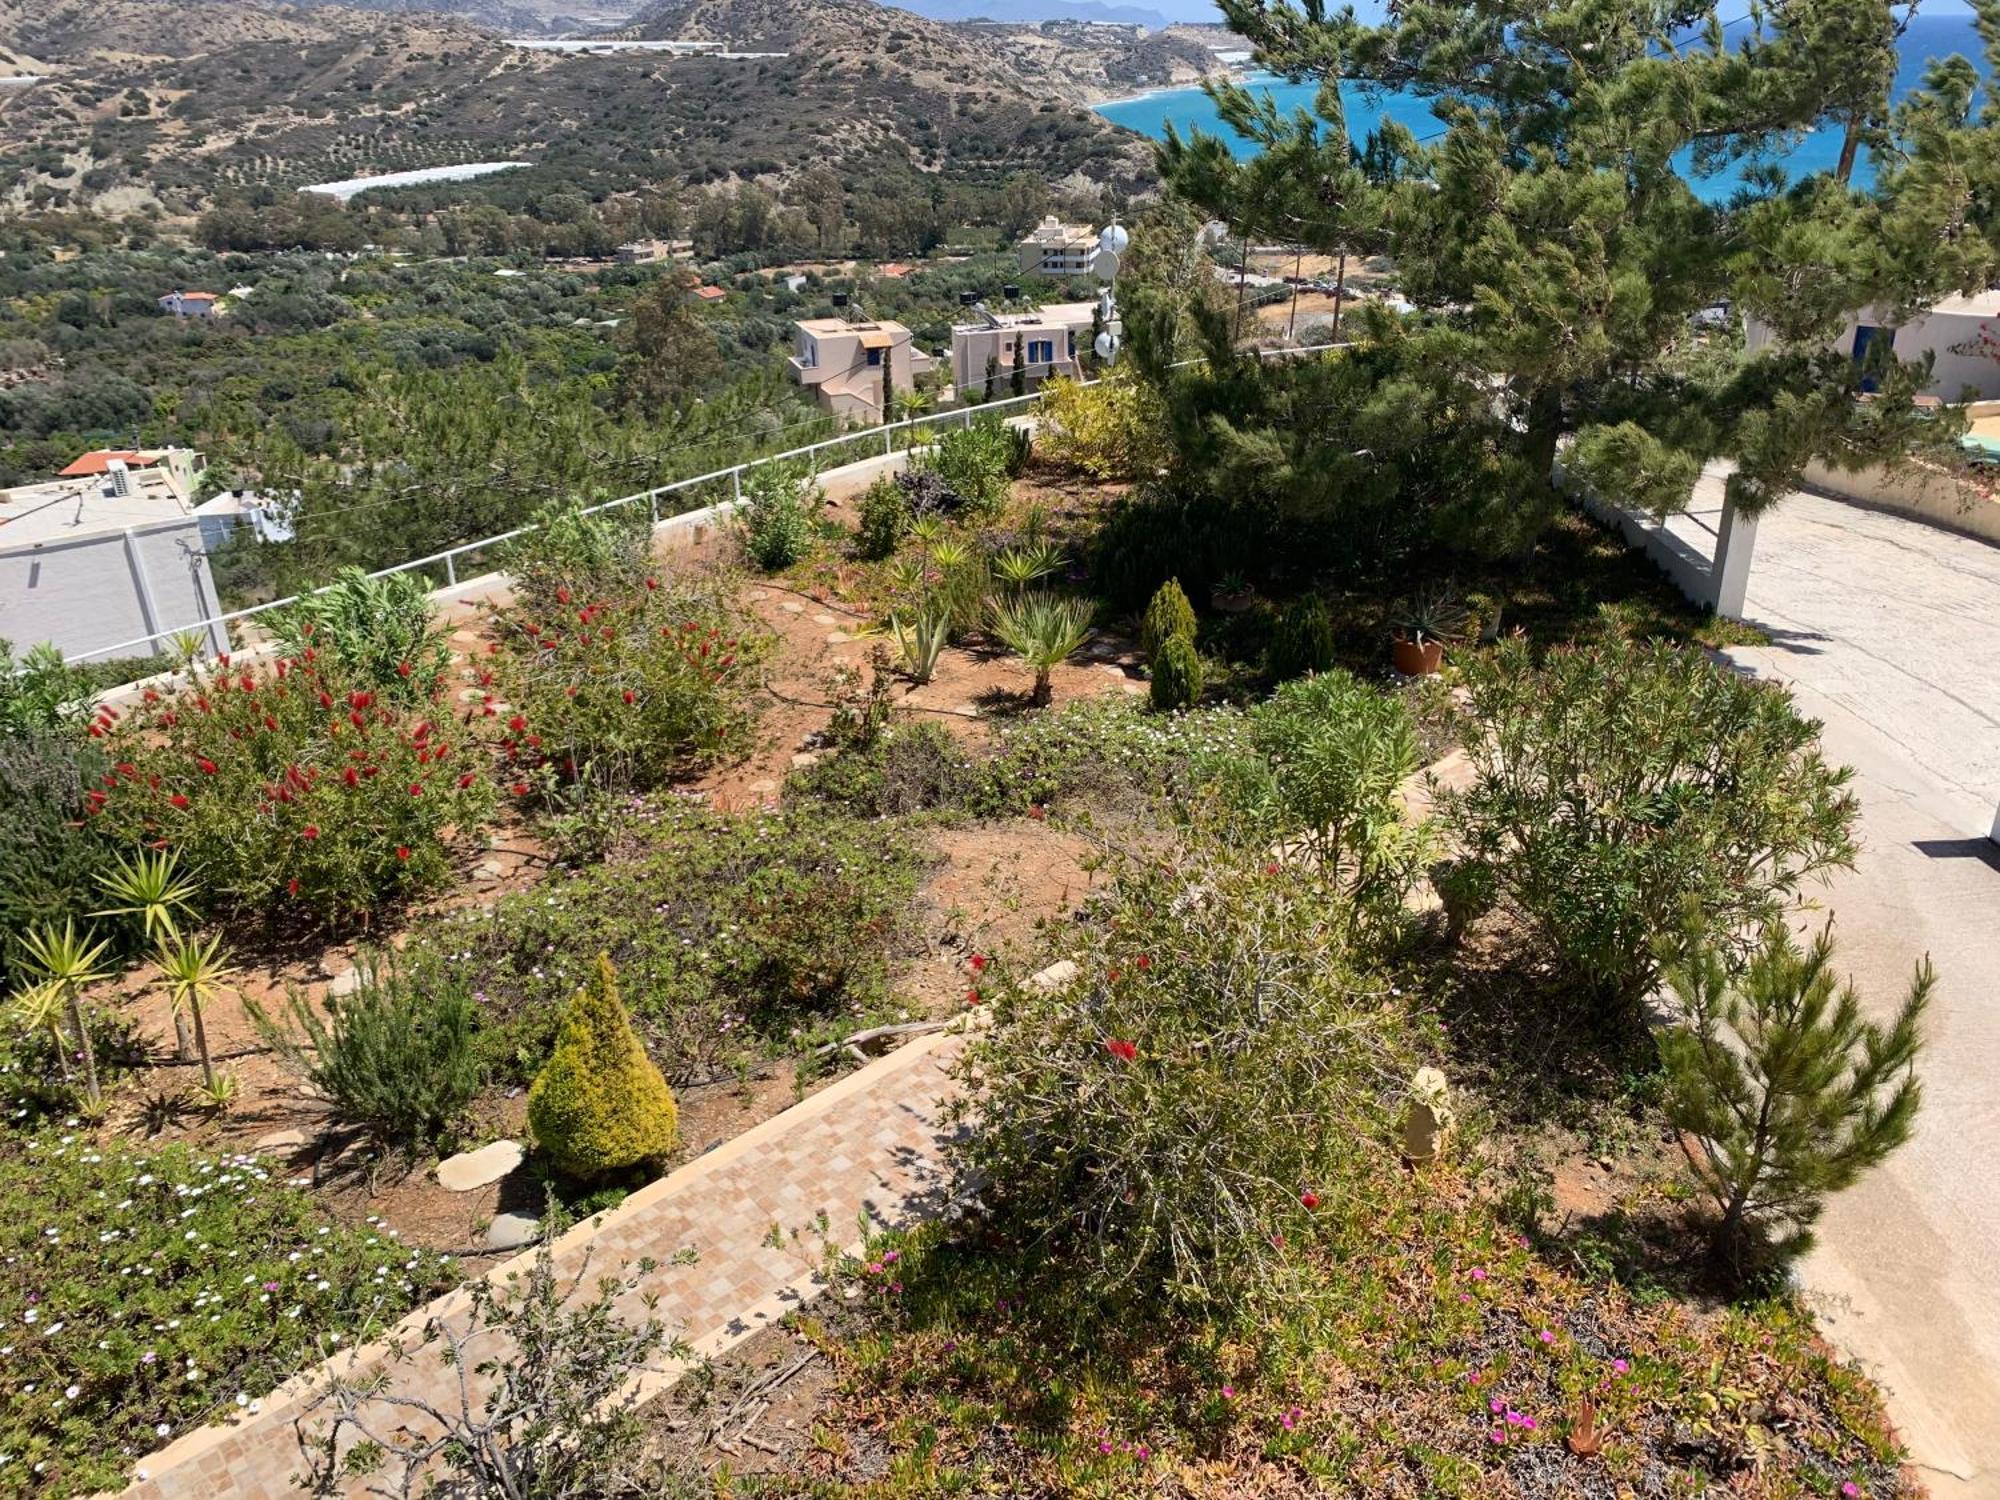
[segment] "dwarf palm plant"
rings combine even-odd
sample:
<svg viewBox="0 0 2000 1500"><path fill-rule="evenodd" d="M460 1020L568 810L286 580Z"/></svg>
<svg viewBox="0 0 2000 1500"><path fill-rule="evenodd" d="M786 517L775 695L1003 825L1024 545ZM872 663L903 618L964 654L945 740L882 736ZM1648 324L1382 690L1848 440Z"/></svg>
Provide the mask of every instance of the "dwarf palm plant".
<svg viewBox="0 0 2000 1500"><path fill-rule="evenodd" d="M21 987L10 999L10 1015L17 1026L25 1033L46 1035L53 1045L64 1082L69 1083L73 1077L69 1055L69 1045L64 1034L65 1007L60 987L50 981L44 980Z"/></svg>
<svg viewBox="0 0 2000 1500"><path fill-rule="evenodd" d="M94 1052L80 997L84 987L108 976L110 971L102 962L110 942L96 939L89 928L79 935L73 920L66 920L60 931L52 925L34 927L19 938L25 967L40 975L39 983L52 988L51 1006L59 999L68 1014L83 1065L86 1104L93 1109L100 1103L101 1093Z"/></svg>
<svg viewBox="0 0 2000 1500"><path fill-rule="evenodd" d="M991 610L994 634L1036 671L1032 702L1036 706L1047 706L1052 700L1052 670L1088 640L1093 609L1088 601L1037 592L995 602Z"/></svg>
<svg viewBox="0 0 2000 1500"><path fill-rule="evenodd" d="M1063 559L1054 547L1046 542L1024 547L1007 549L995 557L992 571L1010 590L1020 591L1060 570Z"/></svg>
<svg viewBox="0 0 2000 1500"><path fill-rule="evenodd" d="M203 1076L202 1089L214 1102L226 1102L229 1093L219 1088L207 1040L202 1006L221 992L223 979L235 971L228 961L219 935L208 937L168 935L160 940L156 957L177 1018L184 1013L190 1017Z"/></svg>

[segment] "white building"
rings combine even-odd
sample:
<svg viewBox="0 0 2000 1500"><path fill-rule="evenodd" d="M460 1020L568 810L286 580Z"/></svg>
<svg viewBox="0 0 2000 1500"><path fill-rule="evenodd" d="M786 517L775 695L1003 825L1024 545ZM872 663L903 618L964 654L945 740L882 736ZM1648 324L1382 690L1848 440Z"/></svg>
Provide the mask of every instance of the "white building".
<svg viewBox="0 0 2000 1500"><path fill-rule="evenodd" d="M176 290L157 299L158 305L162 311L178 317L215 317L219 311L222 299L220 294L202 291Z"/></svg>
<svg viewBox="0 0 2000 1500"><path fill-rule="evenodd" d="M1019 244L1020 267L1024 273L1058 277L1071 277L1089 274L1099 247L1098 232L1089 226L1065 224L1051 214Z"/></svg>
<svg viewBox="0 0 2000 1500"><path fill-rule="evenodd" d="M1036 390L1044 381L1057 376L1077 377L1081 372L1078 355L1090 347L1097 304L1090 301L1047 305L1026 312L994 314L981 307L979 320L953 326L951 359L954 385L960 393L979 392L998 398L1010 394L1016 361L1022 366L1026 390ZM994 374L994 391L984 392L989 366Z"/></svg>
<svg viewBox="0 0 2000 1500"><path fill-rule="evenodd" d="M1898 325L1869 308L1850 321L1834 346L1839 352L1861 358L1875 340L1889 338L1894 355L1904 362L1930 353L1934 360L1931 381L1925 392L1947 403L1957 403L1970 391L1970 400L2000 399L2000 289L1942 299L1929 311ZM1752 318L1746 321L1746 347L1753 352L1774 342L1770 330Z"/></svg>

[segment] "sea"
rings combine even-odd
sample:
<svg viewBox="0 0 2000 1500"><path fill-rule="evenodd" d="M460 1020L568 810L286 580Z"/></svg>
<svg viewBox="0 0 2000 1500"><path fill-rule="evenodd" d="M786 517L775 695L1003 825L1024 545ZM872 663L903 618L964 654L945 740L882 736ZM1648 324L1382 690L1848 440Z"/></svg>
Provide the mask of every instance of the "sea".
<svg viewBox="0 0 2000 1500"><path fill-rule="evenodd" d="M1115 123L1155 139L1163 139L1170 124L1184 136L1195 130L1223 137L1238 157L1253 155L1256 147L1221 122L1212 99L1199 87L1158 91L1097 106L1097 112ZM1986 65L1970 12L1923 15L1911 22L1902 39L1900 65L1893 91L1898 99L1920 85L1931 60L1957 53L1969 57L1984 75ZM1350 136L1358 142L1384 118L1399 122L1420 136L1442 127L1424 98L1404 92L1375 90L1350 82L1342 87ZM1795 177L1836 166L1841 144L1841 132L1829 128L1777 143L1770 157ZM1309 112L1318 90L1317 83L1290 83L1268 74L1253 74L1247 81L1252 88L1272 96L1286 114L1301 107ZM1728 164L1690 182L1698 194L1712 201L1728 197L1741 183L1742 165ZM1857 186L1867 186L1875 168L1864 149L1853 174ZM1691 174L1691 160L1681 161L1682 172Z"/></svg>

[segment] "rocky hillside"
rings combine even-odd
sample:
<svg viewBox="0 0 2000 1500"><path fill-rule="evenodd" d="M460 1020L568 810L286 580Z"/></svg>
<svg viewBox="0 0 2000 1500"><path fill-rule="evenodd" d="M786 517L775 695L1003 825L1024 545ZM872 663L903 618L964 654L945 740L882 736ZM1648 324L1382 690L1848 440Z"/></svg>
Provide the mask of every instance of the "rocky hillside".
<svg viewBox="0 0 2000 1500"><path fill-rule="evenodd" d="M0 204L193 211L221 193L503 158L535 161L570 185L605 191L669 179L779 178L824 162L854 178L920 174L982 185L1026 169L1056 183L1139 184L1151 169L1148 148L1080 107L1088 100L1128 90L1135 74L1197 73L1205 56L1184 42L1153 49L1127 27L945 25L863 0L673 0L643 13L621 36L724 41L738 50L787 53L767 59L675 57L655 52L560 54L509 47L497 33L450 16L237 0L0 0L0 35L46 70L44 82L0 91Z"/></svg>

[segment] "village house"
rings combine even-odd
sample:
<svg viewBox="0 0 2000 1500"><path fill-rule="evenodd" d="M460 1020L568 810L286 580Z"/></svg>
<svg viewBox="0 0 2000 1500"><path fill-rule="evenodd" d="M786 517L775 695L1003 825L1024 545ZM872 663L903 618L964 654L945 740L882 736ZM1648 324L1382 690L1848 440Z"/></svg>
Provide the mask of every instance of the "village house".
<svg viewBox="0 0 2000 1500"><path fill-rule="evenodd" d="M1882 309L1865 309L1850 320L1833 347L1859 361L1877 340L1885 340L1898 360L1909 361L1929 353L1934 361L1927 394L1947 403L1956 403L1968 396L1977 401L2000 399L2000 314L2000 291L1989 290L1969 296L1950 296L1901 323L1892 322ZM1752 353L1774 342L1771 330L1754 318L1746 319L1745 346Z"/></svg>
<svg viewBox="0 0 2000 1500"><path fill-rule="evenodd" d="M1091 346L1097 304L1087 301L1048 305L1018 313L993 313L980 306L977 320L953 326L951 364L954 385L961 394L982 393L990 397L1009 395L1017 361L1022 368L1025 388L1032 391L1054 376L1079 377L1079 354ZM985 391L989 371L994 376L995 389Z"/></svg>
<svg viewBox="0 0 2000 1500"><path fill-rule="evenodd" d="M1099 247L1098 231L1086 225L1065 224L1051 214L1021 241L1019 247L1020 267L1023 273L1063 278L1089 274Z"/></svg>
<svg viewBox="0 0 2000 1500"><path fill-rule="evenodd" d="M207 318L216 316L221 308L222 298L220 294L203 291L177 290L157 298L157 304L163 312L179 317L196 317Z"/></svg>
<svg viewBox="0 0 2000 1500"><path fill-rule="evenodd" d="M935 367L932 357L915 347L910 329L894 321L850 322L840 317L798 321L795 325L796 351L788 363L799 383L812 389L820 405L837 417L859 422L883 421L885 380L898 398L913 392L917 379Z"/></svg>

